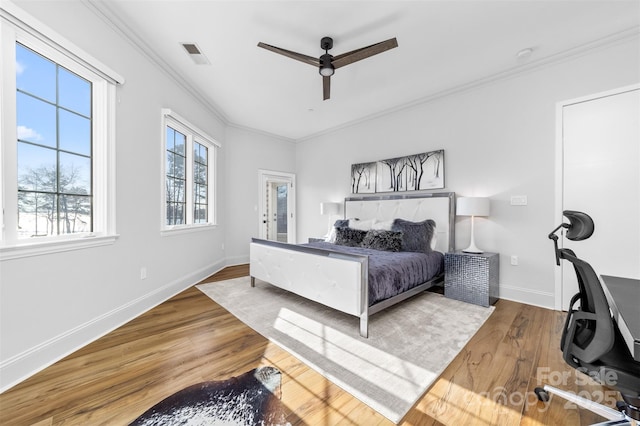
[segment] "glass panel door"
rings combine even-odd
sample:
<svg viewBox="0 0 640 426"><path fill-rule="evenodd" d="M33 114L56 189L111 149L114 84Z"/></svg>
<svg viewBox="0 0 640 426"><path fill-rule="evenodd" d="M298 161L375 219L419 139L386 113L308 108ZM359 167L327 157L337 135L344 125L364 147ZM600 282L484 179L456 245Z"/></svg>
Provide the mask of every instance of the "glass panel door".
<svg viewBox="0 0 640 426"><path fill-rule="evenodd" d="M294 212L295 206L294 179L294 175L274 172L260 171L261 175L260 179L261 185L260 238L276 241L283 242L295 243L295 217Z"/></svg>

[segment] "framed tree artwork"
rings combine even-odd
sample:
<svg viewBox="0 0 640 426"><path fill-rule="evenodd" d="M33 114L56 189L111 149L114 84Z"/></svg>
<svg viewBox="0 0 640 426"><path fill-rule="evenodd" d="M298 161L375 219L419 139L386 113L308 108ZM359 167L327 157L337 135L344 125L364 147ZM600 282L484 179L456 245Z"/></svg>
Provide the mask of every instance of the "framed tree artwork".
<svg viewBox="0 0 640 426"><path fill-rule="evenodd" d="M351 167L351 193L375 193L377 162L370 162L368 163L353 164Z"/></svg>
<svg viewBox="0 0 640 426"><path fill-rule="evenodd" d="M444 149L411 155L382 160L376 162L355 164L351 167L352 193L397 192L437 189L444 189Z"/></svg>

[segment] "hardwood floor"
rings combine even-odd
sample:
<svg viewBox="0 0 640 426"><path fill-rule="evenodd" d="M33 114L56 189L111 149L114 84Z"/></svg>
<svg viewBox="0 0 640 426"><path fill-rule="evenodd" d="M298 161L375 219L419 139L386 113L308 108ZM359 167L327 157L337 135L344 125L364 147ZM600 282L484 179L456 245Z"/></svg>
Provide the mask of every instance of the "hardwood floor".
<svg viewBox="0 0 640 426"><path fill-rule="evenodd" d="M0 425L126 425L155 403L181 389L201 381L226 379L261 365L271 365L283 371L282 401L287 408L291 425L391 425L389 421L242 323L198 290L192 287L0 395ZM536 400L532 390L544 381L564 389L609 401L614 394L566 366L559 351L559 340L564 318L562 313L499 299L491 317L403 420L402 425L582 425L595 423L604 419L555 397L547 408ZM227 268L204 281L210 282L248 275L248 265Z"/></svg>

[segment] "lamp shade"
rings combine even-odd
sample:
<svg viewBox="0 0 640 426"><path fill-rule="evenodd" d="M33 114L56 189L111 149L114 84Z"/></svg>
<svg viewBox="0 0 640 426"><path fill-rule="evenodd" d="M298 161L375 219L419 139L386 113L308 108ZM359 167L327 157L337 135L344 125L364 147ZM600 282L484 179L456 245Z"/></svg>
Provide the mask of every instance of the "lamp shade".
<svg viewBox="0 0 640 426"><path fill-rule="evenodd" d="M490 201L488 198L480 197L461 197L457 199L456 214L460 216L489 216L490 210Z"/></svg>
<svg viewBox="0 0 640 426"><path fill-rule="evenodd" d="M321 203L320 204L320 214L323 215L335 215L339 214L340 203L330 202L323 202Z"/></svg>

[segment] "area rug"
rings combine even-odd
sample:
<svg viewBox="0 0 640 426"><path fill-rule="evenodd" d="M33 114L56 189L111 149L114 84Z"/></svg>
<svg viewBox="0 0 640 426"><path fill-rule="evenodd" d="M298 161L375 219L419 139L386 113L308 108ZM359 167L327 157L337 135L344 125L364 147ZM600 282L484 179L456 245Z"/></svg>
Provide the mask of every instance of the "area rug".
<svg viewBox="0 0 640 426"><path fill-rule="evenodd" d="M428 291L374 315L369 318L369 339L359 336L359 318L333 310L258 280L255 287L251 288L249 276L229 280L198 285L199 289L242 321L393 422L398 423L459 352L491 314L493 309L465 303Z"/></svg>
<svg viewBox="0 0 640 426"><path fill-rule="evenodd" d="M168 397L152 407L135 420L129 426L166 426L189 425L195 426L216 425L235 425L240 426L263 425L287 425L284 407L280 401L281 372L274 367L264 366L247 372L239 376L224 380L203 382L188 387Z"/></svg>

